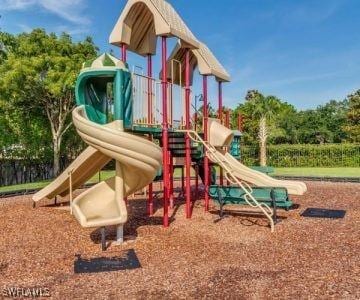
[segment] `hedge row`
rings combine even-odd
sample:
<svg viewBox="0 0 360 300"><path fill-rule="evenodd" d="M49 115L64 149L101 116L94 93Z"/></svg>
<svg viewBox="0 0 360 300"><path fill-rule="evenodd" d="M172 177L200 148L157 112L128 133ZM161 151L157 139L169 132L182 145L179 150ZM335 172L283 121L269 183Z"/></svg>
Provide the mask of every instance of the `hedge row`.
<svg viewBox="0 0 360 300"><path fill-rule="evenodd" d="M360 167L360 144L325 144L323 145L270 145L267 149L267 165L277 167ZM242 146L241 149L242 161L247 165L259 165L259 151L258 147L250 146Z"/></svg>

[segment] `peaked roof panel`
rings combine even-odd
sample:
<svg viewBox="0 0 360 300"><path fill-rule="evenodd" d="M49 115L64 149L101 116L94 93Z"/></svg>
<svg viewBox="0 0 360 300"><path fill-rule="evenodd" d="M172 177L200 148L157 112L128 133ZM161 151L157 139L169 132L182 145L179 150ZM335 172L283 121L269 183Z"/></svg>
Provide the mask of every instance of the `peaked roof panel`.
<svg viewBox="0 0 360 300"><path fill-rule="evenodd" d="M204 75L215 76L217 81L228 82L230 81L230 76L208 47L204 44L200 42L199 49L192 49L190 55L190 80L192 83L193 77L193 73L196 67L198 67L200 75ZM172 52L168 59L167 64L167 73L169 78L174 84L184 85L184 81L181 79L185 78L185 48L178 42ZM179 68L181 64L181 73Z"/></svg>
<svg viewBox="0 0 360 300"><path fill-rule="evenodd" d="M115 26L109 38L109 42L114 45L127 44L130 50L141 55L151 54L155 54L156 50L156 36L173 36L178 38L190 48L195 49L199 47L199 43L196 38L172 6L166 0L128 0L128 1Z"/></svg>

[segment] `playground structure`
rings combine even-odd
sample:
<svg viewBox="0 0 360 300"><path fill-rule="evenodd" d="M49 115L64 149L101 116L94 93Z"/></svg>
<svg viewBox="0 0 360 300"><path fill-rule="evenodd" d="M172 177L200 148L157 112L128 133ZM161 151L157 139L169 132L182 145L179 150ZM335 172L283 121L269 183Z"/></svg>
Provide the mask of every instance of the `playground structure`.
<svg viewBox="0 0 360 300"><path fill-rule="evenodd" d="M222 98L223 84L230 81L230 76L205 44L199 42L170 4L164 0L129 0L126 5L110 36L110 43L121 48L121 60L105 53L94 61L86 62L77 80L76 89L77 106L73 112L73 122L79 135L89 146L57 179L32 197L35 202L45 198L70 195L70 210L83 227L100 227L116 225L119 243L123 238L123 225L127 220L126 197L148 185L148 214L153 215L153 180L161 171L163 183L163 226L169 227L169 210L173 205L173 175L174 165L185 165L185 210L187 218L191 218L191 206L192 200L190 171L193 166L196 170L196 179L200 173L204 186L204 208L208 212L210 198L220 202L221 206L226 203L246 204L262 212L269 221L270 227L274 230L273 210L270 205L275 203L278 196L286 209L292 205L286 193L300 195L306 192L306 185L300 182L276 180L244 166L228 152L234 137L234 132L229 129L229 116L224 117ZM202 77L203 122L201 128L196 128L197 120L191 117L191 88L196 67ZM73 190L81 186L112 159L116 160L116 173L114 177L98 184L73 199ZM208 114L208 79L212 75L218 83L218 119L209 119ZM127 63L127 50L145 57L147 64L147 75L130 72ZM152 57L156 54L156 43L159 36L161 40L161 65L160 80L153 77ZM218 165L221 169L219 186L210 179L210 164ZM177 38L178 42L168 58L167 39L171 37ZM259 195L265 188L273 199L263 201ZM224 185L224 177L231 186Z"/></svg>

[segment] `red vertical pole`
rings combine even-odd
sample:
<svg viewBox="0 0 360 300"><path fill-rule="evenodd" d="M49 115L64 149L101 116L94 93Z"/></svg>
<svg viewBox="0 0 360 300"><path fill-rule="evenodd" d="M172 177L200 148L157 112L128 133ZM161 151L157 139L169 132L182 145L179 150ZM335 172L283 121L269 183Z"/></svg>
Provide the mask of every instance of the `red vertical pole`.
<svg viewBox="0 0 360 300"><path fill-rule="evenodd" d="M223 124L223 111L222 94L222 83L220 80L218 83L218 117L220 120L221 124ZM223 170L220 166L220 185L223 185L223 181L224 177L223 172Z"/></svg>
<svg viewBox="0 0 360 300"><path fill-rule="evenodd" d="M153 117L152 116L152 81L152 55L150 54L148 54L147 59L147 67L148 85L148 122L151 126Z"/></svg>
<svg viewBox="0 0 360 300"><path fill-rule="evenodd" d="M121 60L126 63L127 59L126 50L126 44L122 43L121 46ZM127 197L124 197L124 201L125 201L127 205L128 201Z"/></svg>
<svg viewBox="0 0 360 300"><path fill-rule="evenodd" d="M121 46L121 59L123 62L127 62L127 49L126 44L122 43Z"/></svg>
<svg viewBox="0 0 360 300"><path fill-rule="evenodd" d="M196 164L195 167L195 200L199 199L198 198L198 183L199 171L198 164Z"/></svg>
<svg viewBox="0 0 360 300"><path fill-rule="evenodd" d="M186 176L185 174L186 182L186 218L191 218L191 177L190 173L191 163L191 148L190 137L186 133L185 137L186 151ZM190 50L186 48L185 59L185 119L186 117L185 123L186 129L190 131Z"/></svg>
<svg viewBox="0 0 360 300"><path fill-rule="evenodd" d="M220 80L218 83L218 117L221 121L222 124L223 119L222 121L223 111L222 94L222 83Z"/></svg>
<svg viewBox="0 0 360 300"><path fill-rule="evenodd" d="M147 66L148 86L148 122L150 126L152 123L152 55L148 53L147 60ZM149 216L153 215L153 183L149 183L149 189L148 210L148 214ZM152 136L150 135L148 140L152 141Z"/></svg>
<svg viewBox="0 0 360 300"><path fill-rule="evenodd" d="M226 115L225 120L225 126L230 129L230 112L228 109L225 114ZM230 185L230 183L227 179L227 185ZM226 148L226 151L228 151L228 148Z"/></svg>
<svg viewBox="0 0 360 300"><path fill-rule="evenodd" d="M163 226L168 228L169 224L168 210L169 198L168 200L169 192L168 193L169 186L169 169L168 160L169 162L168 155L168 132L167 101L167 68L166 64L167 56L167 37L162 35L162 111L163 117L162 132L163 154L163 179L164 183L163 200Z"/></svg>
<svg viewBox="0 0 360 300"><path fill-rule="evenodd" d="M230 112L228 109L226 112L225 126L228 128L230 128Z"/></svg>
<svg viewBox="0 0 360 300"><path fill-rule="evenodd" d="M204 121L203 119L204 125L203 124L204 130L204 141L208 141L208 97L207 92L208 94L207 87L207 76L203 74L203 113ZM206 154L206 150L205 148L204 167L204 171L205 199L205 211L208 211L209 207L209 197L208 193L209 183L209 160Z"/></svg>
<svg viewBox="0 0 360 300"><path fill-rule="evenodd" d="M168 151L169 155L168 154L169 159L169 163L170 179L169 196L170 208L173 209L174 207L174 200L173 191L174 185L173 187L174 181L173 183L174 178L173 173L174 175L174 167L172 161L173 163L173 158L171 152L172 151Z"/></svg>
<svg viewBox="0 0 360 300"><path fill-rule="evenodd" d="M239 113L238 118L238 129L241 133L243 130L243 117L241 113Z"/></svg>

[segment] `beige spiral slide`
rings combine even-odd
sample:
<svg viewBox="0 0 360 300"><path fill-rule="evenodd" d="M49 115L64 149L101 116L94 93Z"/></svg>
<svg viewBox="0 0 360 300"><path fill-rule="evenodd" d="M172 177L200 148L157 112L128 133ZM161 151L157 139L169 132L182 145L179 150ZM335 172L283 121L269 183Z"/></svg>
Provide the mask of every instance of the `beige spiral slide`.
<svg viewBox="0 0 360 300"><path fill-rule="evenodd" d="M123 225L127 220L127 211L124 198L141 189L153 181L162 162L162 152L160 147L142 137L124 132L121 121L115 121L106 125L100 125L90 121L87 117L84 106L73 109L73 122L79 135L89 146L68 168L64 173L48 186L33 196L33 200L38 201L43 198L48 198L69 193L69 173L71 173L72 187L78 187L107 163L111 158L116 160L116 175L112 178L97 184L81 194L72 201L71 208L75 217L83 227L100 227L112 225Z"/></svg>

